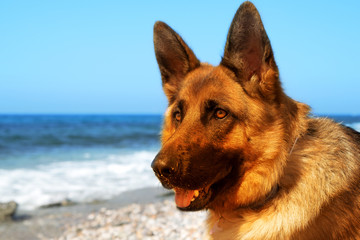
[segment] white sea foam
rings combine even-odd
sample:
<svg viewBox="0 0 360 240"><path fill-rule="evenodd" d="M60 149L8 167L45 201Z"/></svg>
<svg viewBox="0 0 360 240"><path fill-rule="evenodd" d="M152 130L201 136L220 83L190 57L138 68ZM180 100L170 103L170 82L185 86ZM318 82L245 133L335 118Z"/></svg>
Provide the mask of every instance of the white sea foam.
<svg viewBox="0 0 360 240"><path fill-rule="evenodd" d="M56 162L38 166L32 169L12 169L8 170L0 169L0 202L4 202L14 200L19 204L20 209L29 210L36 208L43 205L58 202L67 199L78 202L87 202L97 200L108 199L124 191L151 186L158 186L158 182L153 173L150 164L156 153L149 151L141 151L139 152L117 155L109 155L106 159L85 161Z"/></svg>
<svg viewBox="0 0 360 240"><path fill-rule="evenodd" d="M101 155L90 152L82 154L78 162L71 153L57 157L71 156L71 161L67 161L54 162L37 166L32 168L0 169L0 202L4 202L14 200L19 204L19 208L25 210L31 210L43 205L59 202L65 199L69 199L76 202L90 202L94 200L101 200L108 199L125 191L144 187L155 186L159 186L159 182L155 177L150 166L150 164L156 153L155 151L140 151L130 153ZM356 130L360 132L360 122L356 122L348 125Z"/></svg>
<svg viewBox="0 0 360 240"><path fill-rule="evenodd" d="M356 131L360 132L360 122L356 122L356 123L351 124L351 128L352 126Z"/></svg>

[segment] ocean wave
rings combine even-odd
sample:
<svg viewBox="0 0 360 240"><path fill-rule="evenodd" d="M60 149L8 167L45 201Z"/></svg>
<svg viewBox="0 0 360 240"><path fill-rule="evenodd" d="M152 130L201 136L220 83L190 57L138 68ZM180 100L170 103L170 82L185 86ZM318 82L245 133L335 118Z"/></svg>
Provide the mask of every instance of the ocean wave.
<svg viewBox="0 0 360 240"><path fill-rule="evenodd" d="M353 123L349 125L357 131L360 132L360 122L356 122L358 123Z"/></svg>
<svg viewBox="0 0 360 240"><path fill-rule="evenodd" d="M69 116L65 115L53 116L42 115L36 116L0 116L0 144L3 150L8 153L25 152L30 152L34 149L39 148L51 149L68 147L75 148L92 146L103 147L119 147L123 148L156 146L159 142L159 136L161 121L161 116L93 116L89 115L79 116Z"/></svg>
<svg viewBox="0 0 360 240"><path fill-rule="evenodd" d="M159 140L159 135L157 132L139 133L123 133L121 132L117 134L115 133L110 134L94 135L83 133L73 134L75 133L65 134L67 133L39 134L30 136L24 135L17 135L19 134L4 136L0 136L0 144L4 149L15 150L27 148L44 147L77 147L100 146L111 146L116 147L138 145L154 145L158 144Z"/></svg>
<svg viewBox="0 0 360 240"><path fill-rule="evenodd" d="M116 155L108 155L106 159L87 161L54 162L49 164L40 165L33 169L22 169L20 168L8 170L0 169L0 202L4 202L14 200L19 204L19 208L25 210L31 210L41 206L62 201L66 199L76 202L90 202L96 200L101 200L108 199L125 191L150 186L157 186L158 182L155 177L151 169L150 164L156 153L151 151L140 151L132 153Z"/></svg>

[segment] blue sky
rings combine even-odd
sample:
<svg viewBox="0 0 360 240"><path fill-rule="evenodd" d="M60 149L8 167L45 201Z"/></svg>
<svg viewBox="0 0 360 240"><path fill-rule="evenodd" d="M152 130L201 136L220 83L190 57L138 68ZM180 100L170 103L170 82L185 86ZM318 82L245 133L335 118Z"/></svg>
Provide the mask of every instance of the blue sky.
<svg viewBox="0 0 360 240"><path fill-rule="evenodd" d="M161 88L161 81L153 51L152 32L154 22L158 20L165 21L183 37L201 61L217 65L221 59L228 29L234 14L242 1L196 1L192 0L178 1L114 1L68 0L54 1L0 0L0 113L163 113L167 103ZM311 105L314 113L331 114L360 114L360 60L360 1L314 1L310 0L294 1L278 1L258 0L252 2L257 6L272 44L284 89L294 99Z"/></svg>

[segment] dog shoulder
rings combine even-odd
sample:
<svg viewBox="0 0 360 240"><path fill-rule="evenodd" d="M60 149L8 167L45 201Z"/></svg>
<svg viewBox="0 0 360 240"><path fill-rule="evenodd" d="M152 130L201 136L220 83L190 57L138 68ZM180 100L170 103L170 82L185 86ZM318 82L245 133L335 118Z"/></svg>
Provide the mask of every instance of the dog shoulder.
<svg viewBox="0 0 360 240"><path fill-rule="evenodd" d="M284 173L279 183L280 189L277 197L269 204L259 211L246 210L236 213L242 217L225 216L224 221L215 214L210 214L208 221L214 239L330 239L347 239L356 238L355 234L360 234L360 176L360 155L359 144L360 134L353 130L326 118L309 118L308 123L308 128L306 132L298 141L285 167Z"/></svg>
<svg viewBox="0 0 360 240"><path fill-rule="evenodd" d="M314 118L308 120L308 128L304 137L302 148L298 150L306 152L309 151L314 153L307 156L309 158L320 157L324 163L332 163L336 162L340 164L347 163L345 164L355 163L359 164L360 144L360 133L351 128L335 122L333 120L326 118Z"/></svg>
<svg viewBox="0 0 360 240"><path fill-rule="evenodd" d="M312 118L308 120L308 128L304 136L299 141L288 161L282 181L282 185L287 193L283 193L283 206L294 207L287 209L292 209L293 215L292 221L299 230L293 236L294 239L317 239L321 238L326 239L350 239L356 237L354 234L360 234L360 148L360 134L354 130L326 118ZM292 223L289 220L287 224Z"/></svg>

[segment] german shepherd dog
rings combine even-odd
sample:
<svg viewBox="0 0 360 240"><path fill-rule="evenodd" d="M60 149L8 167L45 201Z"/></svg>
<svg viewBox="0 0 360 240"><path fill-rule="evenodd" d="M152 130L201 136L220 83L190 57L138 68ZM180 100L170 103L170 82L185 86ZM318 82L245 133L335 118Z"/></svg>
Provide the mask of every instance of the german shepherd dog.
<svg viewBox="0 0 360 240"><path fill-rule="evenodd" d="M154 28L154 41L156 58L160 69L163 88L169 103L164 119L164 124L161 138L162 148L152 163L152 168L164 187L175 191L175 201L178 208L185 211L208 210L208 238L213 239L350 239L360 239L360 134L352 129L324 118L313 118L309 116L310 107L288 97L282 89L272 48L258 12L252 3L246 1L238 9L231 24L227 37L223 58L218 66L201 63L179 35L163 22L156 22Z"/></svg>

